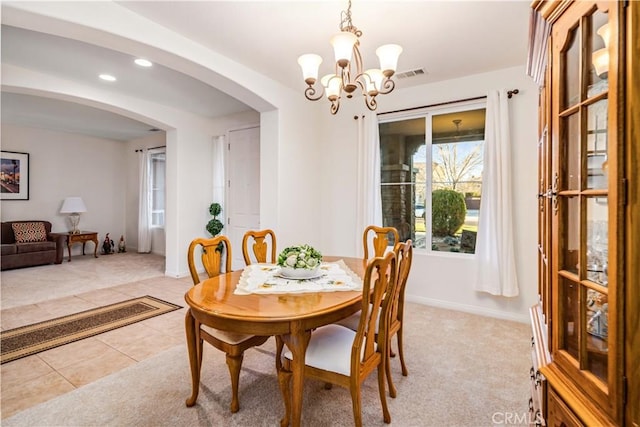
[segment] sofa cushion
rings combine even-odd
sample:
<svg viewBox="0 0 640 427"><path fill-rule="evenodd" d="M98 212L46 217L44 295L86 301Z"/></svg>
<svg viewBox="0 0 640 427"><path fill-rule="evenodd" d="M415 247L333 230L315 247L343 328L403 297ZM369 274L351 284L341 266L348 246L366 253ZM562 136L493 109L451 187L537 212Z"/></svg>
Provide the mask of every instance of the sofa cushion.
<svg viewBox="0 0 640 427"><path fill-rule="evenodd" d="M26 253L46 251L51 250L56 251L56 243L49 241L45 241L43 242L32 242L26 243L16 244L17 253Z"/></svg>
<svg viewBox="0 0 640 427"><path fill-rule="evenodd" d="M12 255L17 253L17 249L15 244L2 244L0 247L1 249L0 256Z"/></svg>
<svg viewBox="0 0 640 427"><path fill-rule="evenodd" d="M44 223L40 222L16 222L12 224L12 228L15 236L16 243L43 242L47 240L47 235Z"/></svg>

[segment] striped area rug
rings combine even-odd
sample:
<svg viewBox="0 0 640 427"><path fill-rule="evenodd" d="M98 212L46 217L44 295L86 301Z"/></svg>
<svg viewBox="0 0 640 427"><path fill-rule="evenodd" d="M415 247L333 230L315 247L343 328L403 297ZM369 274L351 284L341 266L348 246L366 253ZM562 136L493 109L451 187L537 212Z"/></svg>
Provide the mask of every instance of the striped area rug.
<svg viewBox="0 0 640 427"><path fill-rule="evenodd" d="M54 319L0 332L1 364L92 336L182 308L183 307L149 296L144 296Z"/></svg>

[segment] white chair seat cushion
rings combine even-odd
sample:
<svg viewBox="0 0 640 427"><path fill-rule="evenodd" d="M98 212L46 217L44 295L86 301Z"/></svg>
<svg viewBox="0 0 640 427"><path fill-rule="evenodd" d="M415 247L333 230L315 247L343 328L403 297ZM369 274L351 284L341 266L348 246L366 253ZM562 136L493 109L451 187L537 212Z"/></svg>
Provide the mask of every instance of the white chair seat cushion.
<svg viewBox="0 0 640 427"><path fill-rule="evenodd" d="M350 316L335 323L337 324L348 328L354 331L356 331L359 325L361 315L361 311L358 311Z"/></svg>
<svg viewBox="0 0 640 427"><path fill-rule="evenodd" d="M214 337L229 344L236 345L254 337L254 335L250 335L237 333L226 331L216 329L203 324L200 325L202 331L203 330Z"/></svg>
<svg viewBox="0 0 640 427"><path fill-rule="evenodd" d="M305 358L306 365L325 370L338 373L346 376L350 376L351 351L356 333L352 330L348 328L334 324L321 327L313 331L311 337L306 353ZM288 350L283 353L287 359L292 360L292 352Z"/></svg>
<svg viewBox="0 0 640 427"><path fill-rule="evenodd" d="M359 324L361 315L361 311L359 311L346 318L335 323L341 325L350 329L354 331L357 331ZM381 309L378 313L378 322L376 325L376 334L379 330L379 320L381 313Z"/></svg>

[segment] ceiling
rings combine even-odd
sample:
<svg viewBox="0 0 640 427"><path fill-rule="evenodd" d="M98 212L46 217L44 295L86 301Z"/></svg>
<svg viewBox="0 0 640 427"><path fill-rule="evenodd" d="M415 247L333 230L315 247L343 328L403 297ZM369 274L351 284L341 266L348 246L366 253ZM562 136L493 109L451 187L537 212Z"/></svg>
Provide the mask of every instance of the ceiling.
<svg viewBox="0 0 640 427"><path fill-rule="evenodd" d="M453 1L353 0L352 23L363 32L360 42L365 69L376 66L375 49L382 44L397 43L404 48L398 64L398 72L422 68L426 73L422 76L396 80L398 88L435 82L525 64L530 1ZM301 93L305 87L296 58L303 53L318 53L325 59L320 70L321 75L331 71L332 54L329 37L339 31L340 13L347 7L347 1L269 1L123 1L118 4L213 50ZM2 62L68 79L88 87L108 88L116 92L184 110L207 117L216 117L251 109L209 85L158 64L146 70L134 65L132 56L78 41L2 25ZM2 95L2 121L83 133L119 140L127 140L144 135L152 126L90 107L64 105L58 109L54 104L60 101L19 94ZM106 71L118 76L118 82L108 83L96 79L98 74ZM119 129L118 133L110 133L109 129ZM100 114L104 114L104 123L100 122ZM114 123L122 117L122 124Z"/></svg>

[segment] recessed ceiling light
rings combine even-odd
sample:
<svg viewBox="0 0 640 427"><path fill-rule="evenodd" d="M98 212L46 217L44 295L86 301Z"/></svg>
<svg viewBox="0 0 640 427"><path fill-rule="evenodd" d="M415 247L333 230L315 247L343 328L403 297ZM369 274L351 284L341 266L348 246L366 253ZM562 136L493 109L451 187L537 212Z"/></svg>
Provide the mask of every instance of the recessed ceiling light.
<svg viewBox="0 0 640 427"><path fill-rule="evenodd" d="M151 61L141 58L139 58L134 61L137 65L144 67L150 67L153 65Z"/></svg>
<svg viewBox="0 0 640 427"><path fill-rule="evenodd" d="M116 81L116 77L113 76L108 74L100 74L99 77L100 79L111 82Z"/></svg>

